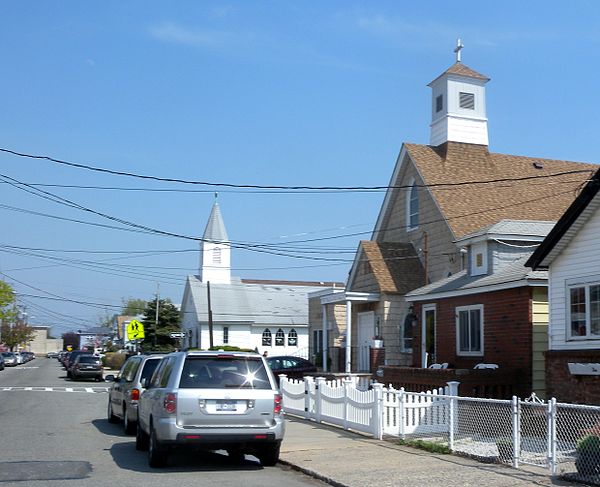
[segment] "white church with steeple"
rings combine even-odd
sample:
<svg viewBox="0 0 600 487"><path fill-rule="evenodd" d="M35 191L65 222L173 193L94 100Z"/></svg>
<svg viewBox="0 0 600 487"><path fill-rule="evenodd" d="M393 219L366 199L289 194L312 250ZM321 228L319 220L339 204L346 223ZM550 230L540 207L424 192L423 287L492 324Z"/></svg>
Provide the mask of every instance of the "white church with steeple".
<svg viewBox="0 0 600 487"><path fill-rule="evenodd" d="M232 249L219 203L215 199L200 243L198 273L187 277L182 303L182 329L186 334L186 348L208 349L211 344L209 317L212 314L212 346L226 345L265 352L272 356L293 355L309 358L308 344L308 293L331 286L332 283L279 280L249 279L232 276Z"/></svg>

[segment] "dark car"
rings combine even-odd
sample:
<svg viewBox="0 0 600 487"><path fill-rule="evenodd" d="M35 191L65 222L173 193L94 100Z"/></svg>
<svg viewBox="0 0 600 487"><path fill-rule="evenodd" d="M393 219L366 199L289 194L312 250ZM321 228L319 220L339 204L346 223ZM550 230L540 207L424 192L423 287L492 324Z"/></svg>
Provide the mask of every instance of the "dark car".
<svg viewBox="0 0 600 487"><path fill-rule="evenodd" d="M5 364L3 356L0 353L0 370L4 370L5 366Z"/></svg>
<svg viewBox="0 0 600 487"><path fill-rule="evenodd" d="M91 351L87 350L75 350L68 353L65 357L63 364L67 372L67 378L71 378L71 368L76 359L78 355L93 355Z"/></svg>
<svg viewBox="0 0 600 487"><path fill-rule="evenodd" d="M76 380L84 378L91 378L97 381L103 381L103 369L100 357L89 354L78 354L69 369L70 377L72 380Z"/></svg>
<svg viewBox="0 0 600 487"><path fill-rule="evenodd" d="M307 375L311 375L317 372L317 367L309 361L300 357L290 356L273 356L266 359L269 366L279 382L279 374L284 374L289 378L301 378Z"/></svg>

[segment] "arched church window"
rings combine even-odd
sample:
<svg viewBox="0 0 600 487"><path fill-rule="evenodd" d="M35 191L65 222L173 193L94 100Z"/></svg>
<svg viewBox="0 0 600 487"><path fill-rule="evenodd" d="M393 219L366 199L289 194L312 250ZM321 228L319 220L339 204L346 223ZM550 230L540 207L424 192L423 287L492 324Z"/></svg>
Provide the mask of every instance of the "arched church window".
<svg viewBox="0 0 600 487"><path fill-rule="evenodd" d="M285 344L285 335L284 331L280 328L276 333L275 338L275 346L284 346Z"/></svg>
<svg viewBox="0 0 600 487"><path fill-rule="evenodd" d="M268 328L263 331L262 336L262 346L271 346L272 344L272 336L271 332Z"/></svg>
<svg viewBox="0 0 600 487"><path fill-rule="evenodd" d="M289 333L288 334L288 346L290 346L294 347L298 345L298 337L297 333L295 329L291 329Z"/></svg>

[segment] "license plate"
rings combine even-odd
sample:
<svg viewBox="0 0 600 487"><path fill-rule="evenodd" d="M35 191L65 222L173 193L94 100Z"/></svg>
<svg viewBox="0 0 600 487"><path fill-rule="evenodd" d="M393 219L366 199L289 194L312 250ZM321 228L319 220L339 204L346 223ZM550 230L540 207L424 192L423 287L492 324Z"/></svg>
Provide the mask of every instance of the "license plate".
<svg viewBox="0 0 600 487"><path fill-rule="evenodd" d="M216 411L236 411L237 409L237 402L235 401L218 401L216 405Z"/></svg>

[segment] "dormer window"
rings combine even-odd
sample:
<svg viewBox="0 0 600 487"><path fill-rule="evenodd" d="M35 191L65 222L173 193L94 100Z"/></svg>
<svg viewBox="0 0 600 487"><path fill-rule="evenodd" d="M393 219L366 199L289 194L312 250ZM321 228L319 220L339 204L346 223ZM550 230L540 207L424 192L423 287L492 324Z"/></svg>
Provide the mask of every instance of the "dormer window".
<svg viewBox="0 0 600 487"><path fill-rule="evenodd" d="M419 210L418 187L416 181L413 181L407 196L407 229L410 230L417 228L419 225Z"/></svg>
<svg viewBox="0 0 600 487"><path fill-rule="evenodd" d="M436 97L436 113L442 111L443 107L443 95L440 95Z"/></svg>
<svg viewBox="0 0 600 487"><path fill-rule="evenodd" d="M482 241L481 243L472 244L470 251L470 273L472 276L483 275L488 274L487 243Z"/></svg>
<svg viewBox="0 0 600 487"><path fill-rule="evenodd" d="M460 108L465 109L473 110L475 109L475 105L474 101L475 95L472 93L460 92L459 95L459 104Z"/></svg>

